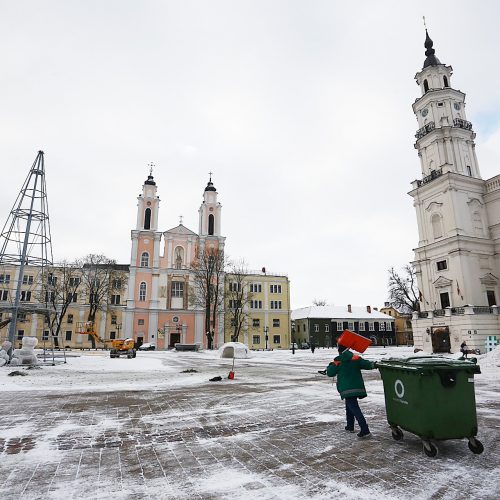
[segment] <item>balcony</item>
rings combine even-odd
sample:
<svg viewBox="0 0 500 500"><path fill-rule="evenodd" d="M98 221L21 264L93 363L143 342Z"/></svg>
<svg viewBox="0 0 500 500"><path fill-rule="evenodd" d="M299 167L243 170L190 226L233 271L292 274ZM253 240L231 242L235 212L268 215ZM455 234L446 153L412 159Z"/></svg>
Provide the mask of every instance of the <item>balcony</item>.
<svg viewBox="0 0 500 500"><path fill-rule="evenodd" d="M491 307L485 306L474 306L473 309L474 314L492 314L493 311Z"/></svg>
<svg viewBox="0 0 500 500"><path fill-rule="evenodd" d="M420 139L435 129L435 122L433 121L425 125L416 132L415 136L418 141Z"/></svg>
<svg viewBox="0 0 500 500"><path fill-rule="evenodd" d="M434 317L444 317L445 315L445 310L443 309L437 309L439 310L434 310L433 313Z"/></svg>
<svg viewBox="0 0 500 500"><path fill-rule="evenodd" d="M460 118L455 118L453 122L455 127L461 128L465 130L472 130L472 123L466 120L464 120Z"/></svg>
<svg viewBox="0 0 500 500"><path fill-rule="evenodd" d="M422 179L417 181L417 186L419 187L430 182L439 177L442 175L442 169L437 169L439 170L434 170L427 176Z"/></svg>

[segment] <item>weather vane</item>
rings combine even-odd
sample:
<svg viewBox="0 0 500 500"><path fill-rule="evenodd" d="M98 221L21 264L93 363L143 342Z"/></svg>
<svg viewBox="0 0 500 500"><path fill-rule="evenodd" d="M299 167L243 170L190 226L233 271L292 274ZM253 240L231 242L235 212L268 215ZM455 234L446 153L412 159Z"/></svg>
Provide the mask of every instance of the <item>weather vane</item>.
<svg viewBox="0 0 500 500"><path fill-rule="evenodd" d="M425 16L421 16L423 17L423 21L424 27L426 30L427 32L426 19L425 21Z"/></svg>
<svg viewBox="0 0 500 500"><path fill-rule="evenodd" d="M150 168L150 175L149 173L150 177L152 175L153 167L155 167L155 164L152 162L151 161L148 165Z"/></svg>

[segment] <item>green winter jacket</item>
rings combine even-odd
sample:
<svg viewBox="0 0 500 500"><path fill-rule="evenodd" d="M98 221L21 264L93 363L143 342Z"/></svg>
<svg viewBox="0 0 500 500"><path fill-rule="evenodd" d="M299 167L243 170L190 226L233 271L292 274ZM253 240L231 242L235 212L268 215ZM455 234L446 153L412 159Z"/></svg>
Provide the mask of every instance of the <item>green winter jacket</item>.
<svg viewBox="0 0 500 500"><path fill-rule="evenodd" d="M361 372L361 368L369 370L375 368L373 363L364 359L348 350L346 350L334 359L328 366L326 372L329 377L333 377L337 376L337 388L342 399L353 397L363 398L367 396Z"/></svg>

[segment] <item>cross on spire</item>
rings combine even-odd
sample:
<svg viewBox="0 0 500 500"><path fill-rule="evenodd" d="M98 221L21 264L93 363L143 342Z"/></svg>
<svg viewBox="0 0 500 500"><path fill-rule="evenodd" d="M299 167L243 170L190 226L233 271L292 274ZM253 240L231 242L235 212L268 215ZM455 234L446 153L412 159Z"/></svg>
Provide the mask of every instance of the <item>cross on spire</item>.
<svg viewBox="0 0 500 500"><path fill-rule="evenodd" d="M153 167L155 167L155 164L152 162L151 162L147 165L151 168L150 169L149 175L151 176L152 175Z"/></svg>
<svg viewBox="0 0 500 500"><path fill-rule="evenodd" d="M425 16L421 16L423 17L423 21L424 27L426 30L427 32L426 19L425 21Z"/></svg>
<svg viewBox="0 0 500 500"><path fill-rule="evenodd" d="M210 171L209 174L210 178L209 180L211 183L211 177L213 173L213 172Z"/></svg>
<svg viewBox="0 0 500 500"><path fill-rule="evenodd" d="M183 217L181 214L179 217L180 221L179 219L179 222L181 226L183 222Z"/></svg>

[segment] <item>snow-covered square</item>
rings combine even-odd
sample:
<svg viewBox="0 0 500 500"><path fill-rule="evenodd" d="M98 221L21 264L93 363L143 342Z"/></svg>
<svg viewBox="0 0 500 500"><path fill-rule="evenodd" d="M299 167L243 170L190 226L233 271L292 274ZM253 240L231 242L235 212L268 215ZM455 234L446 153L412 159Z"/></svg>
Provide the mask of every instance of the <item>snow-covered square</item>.
<svg viewBox="0 0 500 500"><path fill-rule="evenodd" d="M321 499L341 495L346 498L444 498L496 498L500 489L499 396L499 350L479 357L482 374L475 376L479 434L486 451L480 455L470 453L466 440L441 442L436 460L424 456L420 439L406 432L403 441L394 441L386 421L382 381L377 370L363 372L369 396L360 403L374 435L363 441L344 431L345 409L331 379L318 374L338 352L332 349L316 349L314 354L306 350L290 351L253 352L250 359L235 359L235 380L227 379L233 360L220 358L217 351L191 352L139 352L136 359L110 359L106 351L79 353L65 364L26 370L27 376L9 377L14 368L0 368L0 462L2 499L62 498L243 499ZM363 357L374 360L413 355L413 348L370 348ZM221 375L221 382L208 381Z"/></svg>

